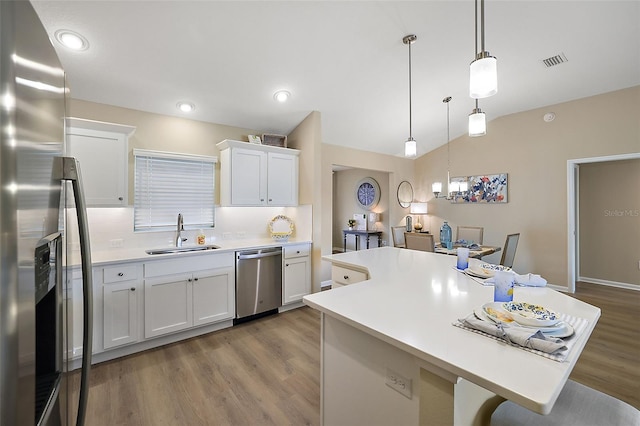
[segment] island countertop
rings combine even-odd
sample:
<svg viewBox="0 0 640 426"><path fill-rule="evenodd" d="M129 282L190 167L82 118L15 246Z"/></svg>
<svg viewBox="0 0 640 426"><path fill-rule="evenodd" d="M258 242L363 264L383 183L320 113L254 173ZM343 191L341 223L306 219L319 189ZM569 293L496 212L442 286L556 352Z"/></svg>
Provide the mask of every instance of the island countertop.
<svg viewBox="0 0 640 426"><path fill-rule="evenodd" d="M493 287L480 284L455 268L456 257L391 247L372 249L326 256L322 258L337 266L368 271L370 280L306 296L303 302L323 313L406 352L436 369L471 382L494 393L542 414L549 412L575 364L600 315L600 309L546 287L516 287L514 293L514 301L526 301L542 305L559 313L564 313L587 320L587 327L578 335L572 338L576 340L565 361L560 363L452 325L458 319L463 318L485 303L493 301Z"/></svg>

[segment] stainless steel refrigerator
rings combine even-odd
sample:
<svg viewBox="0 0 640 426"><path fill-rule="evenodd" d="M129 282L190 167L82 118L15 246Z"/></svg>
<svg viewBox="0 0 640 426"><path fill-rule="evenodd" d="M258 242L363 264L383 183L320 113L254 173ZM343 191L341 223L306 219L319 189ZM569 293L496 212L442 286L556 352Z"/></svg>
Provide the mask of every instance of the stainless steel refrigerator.
<svg viewBox="0 0 640 426"><path fill-rule="evenodd" d="M88 392L88 376L91 359L92 310L90 249L79 166L74 159L64 157L64 123L67 91L64 72L49 38L29 1L0 1L0 426L84 424ZM73 318L65 294L67 247L79 244L83 266L83 318ZM68 378L69 337L73 326L83 326L83 360L79 387ZM79 230L73 242L65 233L66 221L77 220ZM66 198L72 201L73 208L66 208Z"/></svg>

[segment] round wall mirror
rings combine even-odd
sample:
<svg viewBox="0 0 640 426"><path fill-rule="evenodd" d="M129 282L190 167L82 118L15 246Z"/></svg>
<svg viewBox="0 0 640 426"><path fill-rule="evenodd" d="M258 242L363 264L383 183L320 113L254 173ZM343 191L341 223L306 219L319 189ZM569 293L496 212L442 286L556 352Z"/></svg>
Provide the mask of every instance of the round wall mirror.
<svg viewBox="0 0 640 426"><path fill-rule="evenodd" d="M397 199L399 204L402 208L406 208L410 206L413 199L413 189L411 184L407 181L402 181L399 185L397 191Z"/></svg>

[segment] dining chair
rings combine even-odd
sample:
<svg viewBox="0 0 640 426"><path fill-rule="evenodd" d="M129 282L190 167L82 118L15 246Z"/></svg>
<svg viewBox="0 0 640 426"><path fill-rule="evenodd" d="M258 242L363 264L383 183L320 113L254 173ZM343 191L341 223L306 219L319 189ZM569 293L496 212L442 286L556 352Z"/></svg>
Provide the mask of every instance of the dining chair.
<svg viewBox="0 0 640 426"><path fill-rule="evenodd" d="M516 250L518 244L520 233L514 234L508 234L506 239L500 262L500 265L506 266L510 268L513 266Z"/></svg>
<svg viewBox="0 0 640 426"><path fill-rule="evenodd" d="M405 232L404 235L406 249L410 249L430 252L434 252L434 243L433 234L421 233L409 232Z"/></svg>
<svg viewBox="0 0 640 426"><path fill-rule="evenodd" d="M463 240L470 242L472 241L482 246L483 240L483 233L484 227L461 226L457 226L457 232L456 241Z"/></svg>
<svg viewBox="0 0 640 426"><path fill-rule="evenodd" d="M395 226L391 227L391 232L393 244L394 247L398 247L403 248L405 247L405 241L404 234L406 230L406 226Z"/></svg>
<svg viewBox="0 0 640 426"><path fill-rule="evenodd" d="M501 403L493 413L491 419L491 426L561 426L611 425L640 426L640 411L629 404L596 390L571 380L568 380L558 397L551 412L547 415L541 415L522 407L514 402L508 401Z"/></svg>

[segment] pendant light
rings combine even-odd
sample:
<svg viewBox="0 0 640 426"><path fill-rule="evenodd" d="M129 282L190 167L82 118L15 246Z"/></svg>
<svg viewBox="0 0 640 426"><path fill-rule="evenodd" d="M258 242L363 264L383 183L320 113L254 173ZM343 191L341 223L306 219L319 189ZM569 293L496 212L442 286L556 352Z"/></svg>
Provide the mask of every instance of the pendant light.
<svg viewBox="0 0 640 426"><path fill-rule="evenodd" d="M481 0L481 18L480 16L481 27L480 31L481 35L481 51L478 53L478 0L475 0L475 59L470 65L470 97L477 99L493 96L497 93L497 59L489 54L489 52L485 51L484 34L484 0Z"/></svg>
<svg viewBox="0 0 640 426"><path fill-rule="evenodd" d="M411 86L411 45L417 40L417 36L412 34L413 35L408 35L403 38L403 43L408 45L409 51L409 137L405 143L405 157L416 157L417 153L417 145L415 141L412 136L412 117Z"/></svg>
<svg viewBox="0 0 640 426"><path fill-rule="evenodd" d="M478 105L478 99L475 100L476 106L472 112L469 116L468 123L468 133L470 137L474 137L483 136L486 134L486 117L484 112L482 112Z"/></svg>
<svg viewBox="0 0 640 426"><path fill-rule="evenodd" d="M452 189L451 187L450 170L450 123L449 102L451 101L452 97L449 96L444 98L442 102L447 104L447 109L447 196L439 196L442 191L442 182L434 182L432 185L432 191L434 194L435 198L443 198L450 199L450 193Z"/></svg>

